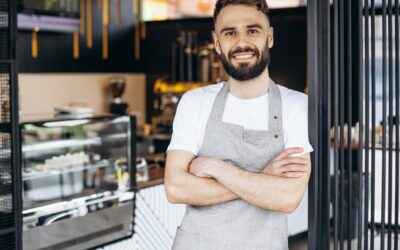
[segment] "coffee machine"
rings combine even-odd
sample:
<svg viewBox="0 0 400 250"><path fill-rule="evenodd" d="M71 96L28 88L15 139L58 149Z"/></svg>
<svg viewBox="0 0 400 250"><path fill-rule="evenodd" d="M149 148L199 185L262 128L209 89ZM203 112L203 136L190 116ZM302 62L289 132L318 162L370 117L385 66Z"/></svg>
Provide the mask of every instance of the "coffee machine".
<svg viewBox="0 0 400 250"><path fill-rule="evenodd" d="M122 101L122 96L125 90L126 84L126 79L122 77L112 77L110 81L109 88L110 94L111 92L112 101L109 109L110 113L123 115L121 114L126 114L126 111L129 105L126 103Z"/></svg>

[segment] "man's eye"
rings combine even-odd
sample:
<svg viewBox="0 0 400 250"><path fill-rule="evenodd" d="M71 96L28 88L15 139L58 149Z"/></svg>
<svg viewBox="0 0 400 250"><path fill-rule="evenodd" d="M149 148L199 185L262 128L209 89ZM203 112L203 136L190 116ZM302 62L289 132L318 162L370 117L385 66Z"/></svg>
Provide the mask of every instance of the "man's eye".
<svg viewBox="0 0 400 250"><path fill-rule="evenodd" d="M258 30L254 29L249 29L248 32L250 34L254 34L258 33Z"/></svg>
<svg viewBox="0 0 400 250"><path fill-rule="evenodd" d="M226 36L234 36L235 34L235 32L231 31L230 32L226 32L225 35Z"/></svg>

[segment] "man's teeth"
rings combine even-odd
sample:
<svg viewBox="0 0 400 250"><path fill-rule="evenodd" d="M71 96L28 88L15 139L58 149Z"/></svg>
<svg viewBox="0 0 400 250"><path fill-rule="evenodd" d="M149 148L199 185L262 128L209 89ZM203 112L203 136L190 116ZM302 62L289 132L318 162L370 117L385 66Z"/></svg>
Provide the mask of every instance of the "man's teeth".
<svg viewBox="0 0 400 250"><path fill-rule="evenodd" d="M238 55L234 57L237 59L247 59L253 57L253 55L252 54L249 54L245 55Z"/></svg>

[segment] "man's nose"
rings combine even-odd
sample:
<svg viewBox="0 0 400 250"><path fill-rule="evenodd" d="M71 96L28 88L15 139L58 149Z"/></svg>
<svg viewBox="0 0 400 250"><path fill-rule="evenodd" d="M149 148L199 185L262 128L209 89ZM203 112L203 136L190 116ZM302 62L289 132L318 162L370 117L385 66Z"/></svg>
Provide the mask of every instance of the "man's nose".
<svg viewBox="0 0 400 250"><path fill-rule="evenodd" d="M247 39L247 34L243 33L240 33L237 38L237 41L235 45L237 47L241 47L243 48L248 46L249 44L248 40Z"/></svg>

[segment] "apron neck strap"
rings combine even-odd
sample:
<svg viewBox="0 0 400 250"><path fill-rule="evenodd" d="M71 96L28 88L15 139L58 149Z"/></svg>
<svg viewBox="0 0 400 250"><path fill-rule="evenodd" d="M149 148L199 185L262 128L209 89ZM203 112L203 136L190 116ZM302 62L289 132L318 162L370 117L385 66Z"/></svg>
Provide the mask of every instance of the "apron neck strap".
<svg viewBox="0 0 400 250"><path fill-rule="evenodd" d="M270 78L269 85L269 91L268 95L269 107L269 130L280 131L282 130L282 107L280 91L277 85ZM222 120L226 104L227 99L229 92L229 84L225 82L223 86L216 96L212 109L210 116L210 119L215 120Z"/></svg>
<svg viewBox="0 0 400 250"><path fill-rule="evenodd" d="M229 93L229 85L226 81L225 83L224 81L223 86L216 96L212 109L210 116L210 119L215 120L221 120L222 122L222 119L225 107L227 98Z"/></svg>
<svg viewBox="0 0 400 250"><path fill-rule="evenodd" d="M268 130L277 131L282 131L282 103L281 96L279 88L274 82L271 78L269 85L269 92L268 96L269 106L269 122L268 126L269 126Z"/></svg>

